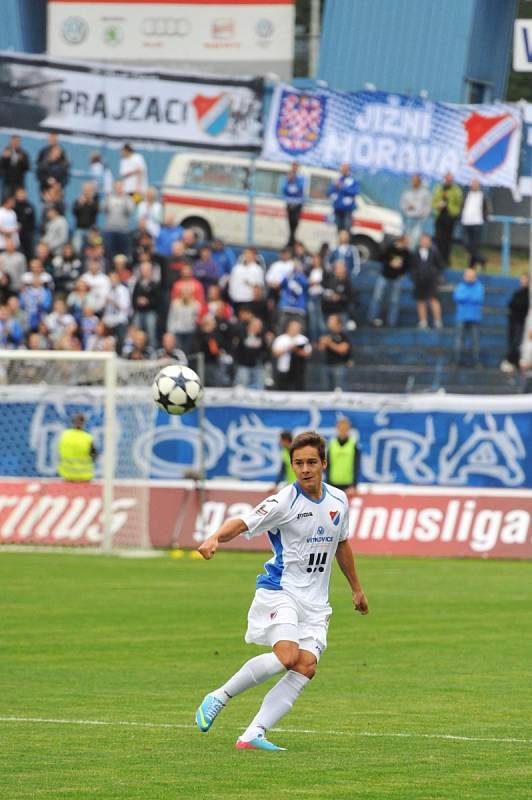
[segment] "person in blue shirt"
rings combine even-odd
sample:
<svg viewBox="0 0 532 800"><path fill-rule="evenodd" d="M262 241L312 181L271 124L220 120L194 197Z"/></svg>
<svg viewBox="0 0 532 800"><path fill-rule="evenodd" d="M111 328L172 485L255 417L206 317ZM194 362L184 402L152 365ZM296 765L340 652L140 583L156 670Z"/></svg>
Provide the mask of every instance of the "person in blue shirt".
<svg viewBox="0 0 532 800"><path fill-rule="evenodd" d="M328 257L328 264L331 271L334 269L334 264L338 261L344 261L353 284L360 271L360 256L357 247L350 242L350 233L346 230L340 230L338 236L338 244L330 253Z"/></svg>
<svg viewBox="0 0 532 800"><path fill-rule="evenodd" d="M285 277L280 284L280 294L278 306L279 316L279 326L281 330L284 330L289 320L294 318L304 323L306 317L308 298L308 292L309 282L300 264L296 261L292 273Z"/></svg>
<svg viewBox="0 0 532 800"><path fill-rule="evenodd" d="M155 241L155 250L157 254L169 259L172 254L172 244L176 241L183 239L183 227L177 223L172 213L167 213L160 228L159 233Z"/></svg>
<svg viewBox="0 0 532 800"><path fill-rule="evenodd" d="M286 206L289 229L289 233L288 246L292 247L295 242L295 236L304 202L304 195L305 187L304 178L298 174L299 167L295 161L291 166L290 171L282 183L281 188L282 194L286 201Z"/></svg>
<svg viewBox="0 0 532 800"><path fill-rule="evenodd" d="M464 338L467 331L470 333L473 364L476 367L480 366L480 354L479 327L482 320L482 308L484 300L484 287L479 280L475 269L467 268L464 272L463 279L455 288L453 296L456 306L456 312L455 316L456 326L455 351L455 364L463 365Z"/></svg>
<svg viewBox="0 0 532 800"><path fill-rule="evenodd" d="M328 195L332 202L337 229L350 231L353 213L356 208L356 196L359 192L359 187L358 183L352 174L350 166L347 162L341 165L339 177L330 184L328 190Z"/></svg>
<svg viewBox="0 0 532 800"><path fill-rule="evenodd" d="M226 246L222 240L217 238L212 241L211 250L212 257L218 266L221 276L229 276L233 267L236 263L236 256L234 252L230 247Z"/></svg>

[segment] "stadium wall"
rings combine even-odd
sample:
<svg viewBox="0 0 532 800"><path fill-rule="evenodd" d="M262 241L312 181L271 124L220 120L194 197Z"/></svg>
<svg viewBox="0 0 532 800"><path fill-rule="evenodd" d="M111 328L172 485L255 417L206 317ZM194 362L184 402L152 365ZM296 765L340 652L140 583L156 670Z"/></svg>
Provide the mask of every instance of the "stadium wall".
<svg viewBox="0 0 532 800"><path fill-rule="evenodd" d="M350 538L353 550L358 553L412 556L465 557L532 559L532 491L444 489L381 485L362 488L350 502ZM185 481L164 483L122 482L116 483L113 517L114 549L135 540L138 517L135 512L140 496L149 491L149 536L152 546L162 548L194 548L229 517L244 515L263 499L272 484L217 481L207 483L203 496L197 483ZM100 483L76 484L59 481L4 481L0 482L0 543L4 545L36 545L98 548L102 542L101 487ZM249 541L242 537L224 547L235 550L269 550L269 540L264 536Z"/></svg>

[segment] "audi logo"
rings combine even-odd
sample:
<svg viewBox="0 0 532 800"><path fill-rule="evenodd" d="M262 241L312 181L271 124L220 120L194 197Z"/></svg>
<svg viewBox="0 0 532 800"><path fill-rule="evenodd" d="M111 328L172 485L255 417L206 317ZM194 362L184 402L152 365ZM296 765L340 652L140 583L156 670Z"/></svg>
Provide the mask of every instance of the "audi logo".
<svg viewBox="0 0 532 800"><path fill-rule="evenodd" d="M185 18L157 17L144 18L141 28L142 32L145 36L158 36L162 37L166 36L171 37L171 36L184 37L189 34L191 27L189 20Z"/></svg>

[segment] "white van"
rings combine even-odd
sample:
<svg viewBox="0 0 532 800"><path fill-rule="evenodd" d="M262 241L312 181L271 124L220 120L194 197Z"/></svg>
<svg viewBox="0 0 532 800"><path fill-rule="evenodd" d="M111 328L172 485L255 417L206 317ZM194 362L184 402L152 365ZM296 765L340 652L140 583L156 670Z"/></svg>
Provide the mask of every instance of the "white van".
<svg viewBox="0 0 532 800"><path fill-rule="evenodd" d="M219 154L181 153L174 156L167 169L161 191L165 208L175 212L176 220L185 227L193 227L205 240L220 236L227 244L242 245L248 244L251 170L255 167L254 183L256 194L252 202L254 210L251 241L259 248L279 249L285 245L289 235L285 202L280 195L282 181L289 168L287 164ZM339 173L330 170L301 166L300 171L306 182L306 198L296 235L310 251L317 251L324 241L331 245L337 241L331 205L327 192L330 183ZM396 211L380 206L362 192L358 197L352 233L363 260L375 257L384 238L399 236L403 230L402 216Z"/></svg>

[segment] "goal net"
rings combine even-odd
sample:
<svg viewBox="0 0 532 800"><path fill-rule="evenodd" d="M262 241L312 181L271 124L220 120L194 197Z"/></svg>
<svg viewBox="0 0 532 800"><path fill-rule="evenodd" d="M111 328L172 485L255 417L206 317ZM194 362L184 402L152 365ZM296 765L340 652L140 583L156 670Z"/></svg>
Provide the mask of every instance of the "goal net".
<svg viewBox="0 0 532 800"><path fill-rule="evenodd" d="M142 446L155 426L157 410L151 398L151 384L158 370L168 362L139 362L117 359L114 353L50 351L0 351L0 543L98 547L107 550L122 548L149 548L150 478L151 452ZM93 435L97 453L94 479L86 482L62 480L58 474L58 444L61 433L71 425L73 415L80 412L85 414L87 431Z"/></svg>

